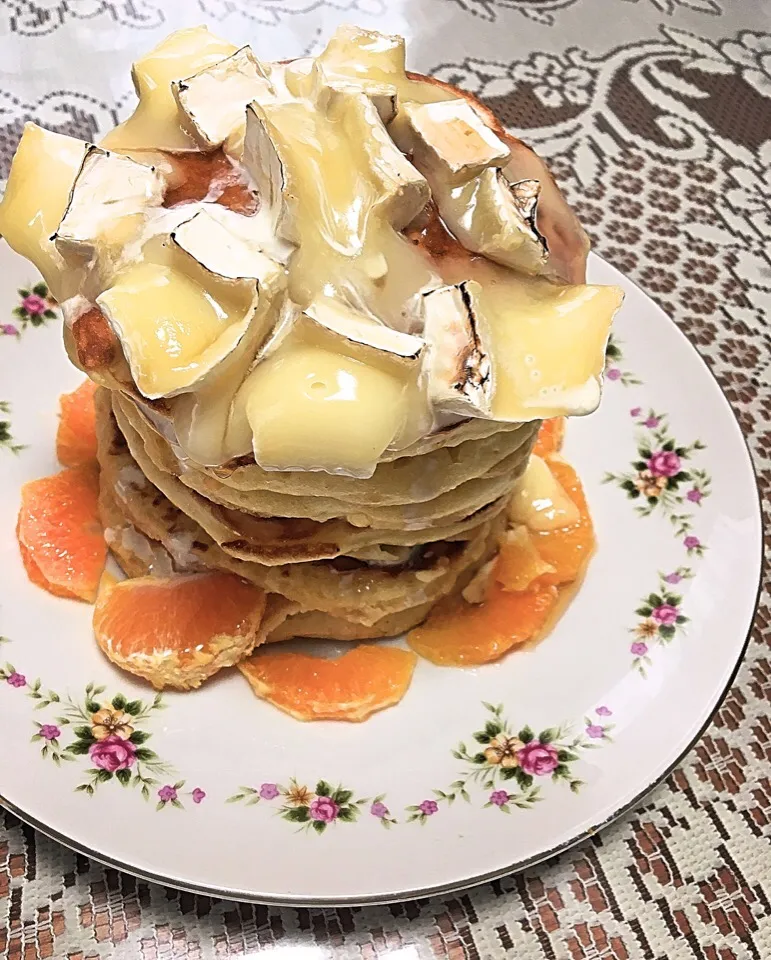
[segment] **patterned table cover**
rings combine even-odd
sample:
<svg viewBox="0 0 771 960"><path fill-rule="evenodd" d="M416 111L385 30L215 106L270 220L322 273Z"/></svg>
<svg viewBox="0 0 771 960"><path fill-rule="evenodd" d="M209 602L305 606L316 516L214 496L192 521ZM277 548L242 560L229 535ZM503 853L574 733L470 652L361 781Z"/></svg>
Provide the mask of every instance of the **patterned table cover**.
<svg viewBox="0 0 771 960"><path fill-rule="evenodd" d="M771 309L771 6L766 0L347 0L0 0L0 177L4 175L26 119L91 139L132 108L127 64L172 29L201 22L271 58L314 52L337 23L347 21L407 35L413 67L470 89L495 109L505 123L544 153L603 256L642 286L677 322L705 357L734 407L757 464L767 524L771 524L771 336L765 315ZM4 958L190 960L261 955L283 960L464 958L534 960L763 960L771 959L771 599L764 590L750 649L735 684L698 746L642 806L600 835L535 870L455 895L392 906L325 910L278 909L216 901L141 882L85 859L0 812L0 955Z"/></svg>

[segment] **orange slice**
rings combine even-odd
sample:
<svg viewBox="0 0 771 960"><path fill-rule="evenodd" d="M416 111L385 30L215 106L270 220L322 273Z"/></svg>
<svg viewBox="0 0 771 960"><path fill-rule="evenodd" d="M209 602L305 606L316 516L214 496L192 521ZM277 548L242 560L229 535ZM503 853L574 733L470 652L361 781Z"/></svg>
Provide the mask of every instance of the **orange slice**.
<svg viewBox="0 0 771 960"><path fill-rule="evenodd" d="M527 527L523 525L508 531L500 550L494 570L494 577L506 590L514 592L527 590L536 582L541 583L541 576L555 573L555 568L543 560L536 548Z"/></svg>
<svg viewBox="0 0 771 960"><path fill-rule="evenodd" d="M560 451L564 442L566 418L562 417L548 419L543 421L539 431L533 453L543 458Z"/></svg>
<svg viewBox="0 0 771 960"><path fill-rule="evenodd" d="M60 400L60 418L56 440L56 448L57 458L63 466L73 467L96 462L97 447L94 396L98 385L87 379L73 392L61 395Z"/></svg>
<svg viewBox="0 0 771 960"><path fill-rule="evenodd" d="M540 582L545 583L557 584L573 581L581 574L593 551L595 543L593 526L583 488L573 467L561 460L556 458L547 460L550 470L580 511L580 520L572 526L543 532L531 532L530 536L536 549L542 560L554 567L554 572L545 574Z"/></svg>
<svg viewBox="0 0 771 960"><path fill-rule="evenodd" d="M16 531L24 566L31 581L55 595L82 599L91 602L95 599L107 552L98 515L98 478L96 470L81 467L64 470L57 474L26 483L22 488L21 504Z"/></svg>
<svg viewBox="0 0 771 960"><path fill-rule="evenodd" d="M262 652L238 665L257 696L267 700L299 721L332 720L363 721L375 712L400 701L409 687L416 659L413 653L398 648L362 645L333 660L298 653Z"/></svg>
<svg viewBox="0 0 771 960"><path fill-rule="evenodd" d="M266 605L266 596L263 591L232 574L215 572L158 578L147 576L115 583L105 577L100 587L94 614L94 631L98 645L111 661L122 668L149 681L155 688L193 689L220 669L234 664L253 649Z"/></svg>
<svg viewBox="0 0 771 960"><path fill-rule="evenodd" d="M456 599L445 606L436 608L425 623L409 632L407 638L409 646L420 656L440 666L471 666L484 664L499 658L513 647L536 637L544 627L557 600L558 593L555 587L547 586L516 593L505 590L499 583L494 581L483 604L471 605Z"/></svg>

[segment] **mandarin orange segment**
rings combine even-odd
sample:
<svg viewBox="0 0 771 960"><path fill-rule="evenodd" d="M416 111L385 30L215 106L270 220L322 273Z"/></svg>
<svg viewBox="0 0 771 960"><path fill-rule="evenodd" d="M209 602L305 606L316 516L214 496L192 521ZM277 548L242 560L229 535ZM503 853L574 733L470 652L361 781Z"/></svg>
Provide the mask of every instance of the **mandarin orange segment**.
<svg viewBox="0 0 771 960"><path fill-rule="evenodd" d="M23 543L19 540L19 547L22 560L28 578L32 583L56 596L71 599L78 599L72 591L62 586L50 583L45 578L33 558L31 553ZM18 538L18 523L17 525L17 540Z"/></svg>
<svg viewBox="0 0 771 960"><path fill-rule="evenodd" d="M392 647L361 645L337 659L332 660L299 653L261 652L238 665L257 696L266 700L298 720L330 720L363 721L375 712L399 702L409 687L416 660L414 653Z"/></svg>
<svg viewBox="0 0 771 960"><path fill-rule="evenodd" d="M483 604L472 605L456 600L435 610L424 624L410 631L407 636L408 645L420 656L440 666L472 666L484 664L499 658L513 647L535 638L544 627L557 601L558 592L554 586L538 587L532 590L514 593L506 590L498 583L494 581Z"/></svg>
<svg viewBox="0 0 771 960"><path fill-rule="evenodd" d="M557 417L543 421L539 431L533 453L543 458L560 451L564 442L566 418L562 417Z"/></svg>
<svg viewBox="0 0 771 960"><path fill-rule="evenodd" d="M220 669L234 664L250 653L256 642L266 603L266 594L233 574L214 572L161 578L148 576L114 583L105 577L99 591L93 621L97 643L108 658L118 666L149 681L155 688L193 689Z"/></svg>
<svg viewBox="0 0 771 960"><path fill-rule="evenodd" d="M107 551L98 515L98 476L93 468L80 467L66 469L57 474L26 483L22 488L21 503L16 532L25 568L32 581L55 595L74 597L91 602L95 600L99 582L105 564Z"/></svg>
<svg viewBox="0 0 771 960"><path fill-rule="evenodd" d="M500 549L494 570L494 577L506 590L514 592L527 590L536 582L541 582L540 578L546 574L553 574L556 570L540 556L534 544L530 533L526 527L522 525L508 531Z"/></svg>
<svg viewBox="0 0 771 960"><path fill-rule="evenodd" d="M98 385L87 379L73 392L61 395L60 400L60 417L56 440L56 448L57 458L63 466L73 467L96 462L97 442L94 396Z"/></svg>
<svg viewBox="0 0 771 960"><path fill-rule="evenodd" d="M583 488L573 467L559 459L553 458L548 460L550 470L579 510L581 519L573 526L542 532L531 532L532 541L541 558L555 569L552 574L545 574L541 582L557 584L573 581L581 574L593 551L595 543L593 526Z"/></svg>

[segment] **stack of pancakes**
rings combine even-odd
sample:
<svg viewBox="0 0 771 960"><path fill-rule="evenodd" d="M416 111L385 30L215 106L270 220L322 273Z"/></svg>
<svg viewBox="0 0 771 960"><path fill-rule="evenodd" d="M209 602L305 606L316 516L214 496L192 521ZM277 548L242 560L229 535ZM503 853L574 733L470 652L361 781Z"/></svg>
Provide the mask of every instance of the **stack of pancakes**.
<svg viewBox="0 0 771 960"><path fill-rule="evenodd" d="M385 455L371 478L360 479L317 472L265 471L251 459L215 468L201 466L181 457L128 392L100 388L97 395L98 453L101 470L101 510L109 546L128 575L216 569L231 571L282 598L287 619L270 639L301 636L350 640L392 636L421 622L437 600L460 591L496 550L511 489L527 464L540 422L509 424L472 419L440 431L399 452Z"/></svg>

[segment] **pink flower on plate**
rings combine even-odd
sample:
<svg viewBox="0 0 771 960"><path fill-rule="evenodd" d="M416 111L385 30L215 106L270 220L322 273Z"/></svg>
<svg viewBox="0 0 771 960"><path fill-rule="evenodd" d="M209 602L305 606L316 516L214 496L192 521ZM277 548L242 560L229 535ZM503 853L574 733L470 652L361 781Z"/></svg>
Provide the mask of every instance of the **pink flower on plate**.
<svg viewBox="0 0 771 960"><path fill-rule="evenodd" d="M206 794L204 790L198 787L192 791L192 799L195 804L199 804L206 798Z"/></svg>
<svg viewBox="0 0 771 960"><path fill-rule="evenodd" d="M697 549L702 545L698 537L691 535L685 537L683 543L687 550L692 550Z"/></svg>
<svg viewBox="0 0 771 960"><path fill-rule="evenodd" d="M370 813L374 816L380 819L388 816L389 811L386 805L380 801L375 801L370 808Z"/></svg>
<svg viewBox="0 0 771 960"><path fill-rule="evenodd" d="M641 413L642 412L641 407L638 406L633 408L630 411L630 417L631 415L634 419L635 418L639 417Z"/></svg>
<svg viewBox="0 0 771 960"><path fill-rule="evenodd" d="M680 583L683 578L681 574L675 571L676 572L671 573L664 577L665 582L671 585L676 585Z"/></svg>
<svg viewBox="0 0 771 960"><path fill-rule="evenodd" d="M592 739L602 739L604 735L604 729L601 725L595 724L588 724L585 731L588 737Z"/></svg>
<svg viewBox="0 0 771 960"><path fill-rule="evenodd" d="M612 381L616 381L620 379L622 375L621 370L615 367L611 367L606 370L605 374L608 380Z"/></svg>
<svg viewBox="0 0 771 960"><path fill-rule="evenodd" d="M596 709L595 713L600 716L606 717L612 715L612 711L606 706L602 705L597 708Z"/></svg>
<svg viewBox="0 0 771 960"><path fill-rule="evenodd" d="M130 768L134 763L136 751L134 744L116 735L111 735L106 738L95 742L89 747L89 755L94 765L98 768L113 773L117 771Z"/></svg>
<svg viewBox="0 0 771 960"><path fill-rule="evenodd" d="M643 424L646 428L653 429L659 426L660 418L655 416L650 416L646 418Z"/></svg>
<svg viewBox="0 0 771 960"><path fill-rule="evenodd" d="M25 687L27 682L25 676L14 671L7 676L7 683L13 687L18 688Z"/></svg>
<svg viewBox="0 0 771 960"><path fill-rule="evenodd" d="M496 806L501 807L508 803L509 799L509 793L505 790L496 790L491 793L489 800L490 803Z"/></svg>
<svg viewBox="0 0 771 960"><path fill-rule="evenodd" d="M0 333L7 336L19 336L19 330L15 325L11 324L0 324Z"/></svg>
<svg viewBox="0 0 771 960"><path fill-rule="evenodd" d="M39 734L41 738L47 741L51 741L57 739L61 736L61 731L58 726L51 724L42 724L39 730Z"/></svg>
<svg viewBox="0 0 771 960"><path fill-rule="evenodd" d="M652 610L651 617L660 624L668 626L675 624L678 616L678 608L670 604L662 604Z"/></svg>
<svg viewBox="0 0 771 960"><path fill-rule="evenodd" d="M558 766L558 757L556 748L551 744L545 744L538 740L534 740L525 745L518 753L518 757L521 768L526 773L538 776L543 776L551 773Z"/></svg>
<svg viewBox="0 0 771 960"><path fill-rule="evenodd" d="M428 799L421 802L418 808L422 814L429 816L438 812L438 805L436 801Z"/></svg>
<svg viewBox="0 0 771 960"><path fill-rule="evenodd" d="M648 468L654 476L663 477L671 477L675 475L679 472L681 465L680 457L675 453L671 451L658 451L652 455L648 462Z"/></svg>
<svg viewBox="0 0 771 960"><path fill-rule="evenodd" d="M271 800L278 796L280 791L275 783L270 783L266 782L261 785L259 792L260 799Z"/></svg>
<svg viewBox="0 0 771 960"><path fill-rule="evenodd" d="M697 488L693 488L686 493L686 499L690 502L698 504L700 503L704 496L703 492Z"/></svg>
<svg viewBox="0 0 771 960"><path fill-rule="evenodd" d="M175 787L170 785L163 785L158 791L159 800L165 803L177 800L177 791Z"/></svg>
<svg viewBox="0 0 771 960"><path fill-rule="evenodd" d="M40 315L49 309L49 305L44 298L32 292L22 299L21 304L22 308L30 315Z"/></svg>
<svg viewBox="0 0 771 960"><path fill-rule="evenodd" d="M311 820L329 823L335 820L339 812L339 805L329 797L323 796L314 799L311 804L309 812Z"/></svg>
<svg viewBox="0 0 771 960"><path fill-rule="evenodd" d="M636 656L639 657L645 656L648 652L648 648L647 644L643 642L638 641L631 644L630 649L631 653Z"/></svg>

